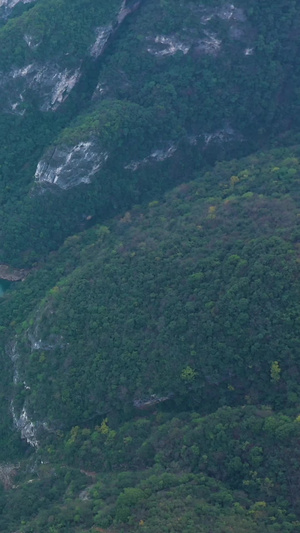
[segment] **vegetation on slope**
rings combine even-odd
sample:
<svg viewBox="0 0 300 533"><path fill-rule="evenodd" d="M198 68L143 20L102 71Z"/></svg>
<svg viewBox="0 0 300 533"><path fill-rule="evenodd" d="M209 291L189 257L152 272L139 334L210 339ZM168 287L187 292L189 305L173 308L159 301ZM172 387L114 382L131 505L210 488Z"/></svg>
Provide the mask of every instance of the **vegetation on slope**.
<svg viewBox="0 0 300 533"><path fill-rule="evenodd" d="M179 405L187 401L194 405L216 406L244 402L246 397L255 402L270 403L277 408L294 405L299 396L298 361L299 337L297 315L299 311L299 268L297 243L299 238L298 147L217 166L213 173L181 186L168 195L163 203L152 202L147 211L137 209L126 214L110 228L101 226L68 239L61 251L52 262L61 273L35 309L18 324L18 349L22 355L20 362L24 381L36 384L26 395L28 404L39 418L64 420L70 422L130 406L132 402L156 395L171 398ZM68 275L64 274L73 254L80 260ZM45 348L35 349L33 345L41 340ZM15 297L20 300L23 286Z"/></svg>
<svg viewBox="0 0 300 533"><path fill-rule="evenodd" d="M33 483L20 471L17 490L3 494L3 527L13 532L23 519L22 532L79 531L111 527L116 531L210 531L299 531L299 503L297 499L299 420L299 330L299 147L295 146L216 165L214 171L175 189L161 202L151 202L147 209L138 207L104 226L97 226L67 239L62 248L15 290L5 296L0 307L3 345L17 340L19 383L14 390L6 384L6 396L14 395L15 408L21 411L24 401L30 416L36 421L48 423L50 433L37 425L41 446L34 460ZM12 515L7 514L14 500L34 499L37 490L42 495L30 509L23 505Z"/></svg>
<svg viewBox="0 0 300 533"><path fill-rule="evenodd" d="M23 116L3 115L0 133L1 184L0 191L2 220L4 228L0 260L20 266L31 265L44 255L60 246L65 238L83 228L88 215L98 222L138 203L152 199L191 176L191 171L206 167L217 159L237 157L270 142L270 138L296 129L299 106L298 81L299 36L296 30L300 13L298 3L278 1L270 7L267 2L238 2L237 13L228 18L226 3L206 2L201 10L195 3L181 4L176 1L164 2L142 2L139 10L126 20L99 61L89 59L91 45L96 35L93 27L108 25L118 6L89 1L73 3L70 10L68 2L58 3L48 0L37 4L21 16L7 23L0 31L3 47L10 35L5 61L8 69L15 68L14 51L9 48L11 42L21 55L20 67L37 60L43 67L49 60L72 69L72 61L81 66L82 78L65 103L55 112L37 111L42 95L27 95L22 107L27 110ZM97 124L105 125L103 139L109 159L89 186L82 184L68 191L60 191L55 185L42 194L32 190L35 170L39 160L56 146L67 145L84 140L96 130L100 140L104 129L97 130ZM149 161L133 171L125 167L169 146L178 148L174 155L162 162ZM22 37L28 25L28 33L41 35L42 43L34 51L28 47ZM156 37L184 45L186 53L179 49L176 53L157 54L168 49L168 45L155 42ZM55 28L51 31L44 27L49 18ZM204 43L213 43L215 38L220 44L215 48ZM22 46L15 47L15 42L22 39ZM137 111L141 119L136 125ZM124 110L129 120L124 120ZM62 17L62 9L68 12Z"/></svg>
<svg viewBox="0 0 300 533"><path fill-rule="evenodd" d="M124 22L99 60L89 57L97 29L115 20L121 2L41 0L30 6L20 6L0 29L3 106L0 122L0 148L1 262L34 267L27 279L0 300L0 444L0 530L10 533L82 533L89 531L164 533L253 533L300 532L299 483L299 372L299 328L300 146L289 146L299 127L299 7L295 1L240 0L237 6L206 0L201 5L170 0L145 2ZM54 186L34 186L33 179L38 160L50 158L53 151L93 139L109 158L91 184L64 191ZM12 87L5 77L33 62L43 67L50 63L61 70L81 68L81 78L64 104L46 112L41 104L44 95L27 87L21 107L12 108L16 89L24 89L22 80ZM12 425L12 415L21 430L28 416L40 445L33 451ZM287 146L240 158L261 145ZM220 163L206 172L213 162L234 157L241 159ZM163 157L171 147L172 157Z"/></svg>

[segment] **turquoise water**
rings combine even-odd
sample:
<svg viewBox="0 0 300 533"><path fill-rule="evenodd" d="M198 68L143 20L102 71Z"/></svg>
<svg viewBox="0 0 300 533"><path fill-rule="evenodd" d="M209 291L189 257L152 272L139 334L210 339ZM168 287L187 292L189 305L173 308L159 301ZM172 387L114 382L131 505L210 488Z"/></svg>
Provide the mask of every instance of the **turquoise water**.
<svg viewBox="0 0 300 533"><path fill-rule="evenodd" d="M12 282L11 282L4 280L0 280L0 297L2 297L6 291L10 288Z"/></svg>

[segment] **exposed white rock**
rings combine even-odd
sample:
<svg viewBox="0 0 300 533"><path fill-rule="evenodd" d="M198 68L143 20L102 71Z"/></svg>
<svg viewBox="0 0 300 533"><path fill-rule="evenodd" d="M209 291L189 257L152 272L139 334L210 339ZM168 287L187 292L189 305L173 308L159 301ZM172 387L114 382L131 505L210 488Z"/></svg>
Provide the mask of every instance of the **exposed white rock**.
<svg viewBox="0 0 300 533"><path fill-rule="evenodd" d="M28 86L33 89L39 91L44 100L41 106L42 110L47 111L51 109L56 110L59 105L65 100L79 79L80 77L80 69L73 70L73 71L66 69L61 72L57 67L49 64L41 67L34 65L34 70L30 69L29 73L34 75L28 77Z"/></svg>
<svg viewBox="0 0 300 533"><path fill-rule="evenodd" d="M47 340L43 340L37 336L39 332L39 316L38 318L38 322L35 327L35 332L28 332L28 338L31 344L31 352L41 350L46 351L50 351L63 346L63 340L62 336L51 334Z"/></svg>
<svg viewBox="0 0 300 533"><path fill-rule="evenodd" d="M27 336L29 341L31 345L31 352L38 350L52 351L58 347L64 347L63 336L51 333L46 340L41 330L41 323L44 317L49 315L53 313L52 307L50 303L43 308L38 310L32 327L27 330Z"/></svg>
<svg viewBox="0 0 300 533"><path fill-rule="evenodd" d="M158 149L154 151L147 157L142 160L138 161L133 161L128 164L124 167L125 169L135 171L140 167L146 164L153 162L161 162L173 156L177 149L175 145L171 144L167 149Z"/></svg>
<svg viewBox="0 0 300 533"><path fill-rule="evenodd" d="M221 47L222 42L215 34L211 32L205 31L205 37L204 39L200 39L196 44L196 51L207 54L211 54L212 55L217 53Z"/></svg>
<svg viewBox="0 0 300 533"><path fill-rule="evenodd" d="M168 158L172 157L176 150L176 146L172 144L171 146L164 150L160 149L158 149L151 153L149 157L148 156L147 161L155 161L159 162L163 161Z"/></svg>
<svg viewBox="0 0 300 533"><path fill-rule="evenodd" d="M233 4L228 4L226 5L225 5L218 10L216 11L216 15L220 18L224 19L225 20L229 20L232 18L236 8L235 7Z"/></svg>
<svg viewBox="0 0 300 533"><path fill-rule="evenodd" d="M40 350L42 347L42 341L41 339L37 340L33 338L29 340L32 340L32 350Z"/></svg>
<svg viewBox="0 0 300 533"><path fill-rule="evenodd" d="M138 408L139 409L146 409L167 401L173 398L175 393L171 393L165 396L161 396L154 394L147 398L139 399L135 399L133 402L134 407Z"/></svg>
<svg viewBox="0 0 300 533"><path fill-rule="evenodd" d="M37 48L39 45L41 41L40 42L36 42L35 38L32 36L28 34L24 34L24 39L29 48L33 49L33 50Z"/></svg>
<svg viewBox="0 0 300 533"><path fill-rule="evenodd" d="M25 108L20 107L24 100L23 94L21 92L18 96L18 101L16 102L9 102L10 111L11 113L16 115L23 116L25 113Z"/></svg>
<svg viewBox="0 0 300 533"><path fill-rule="evenodd" d="M228 32L231 39L240 40L244 40L249 28L245 23L247 22L247 17L243 8L238 8L233 4L228 3L220 7L210 8L201 7L195 10L195 14L200 11L200 19L203 26L207 26L214 18L218 18L229 24L228 25ZM205 40L200 41L200 45L206 52ZM214 38L221 43L221 40L214 34ZM218 44L215 41L215 51ZM211 51L212 47L207 48Z"/></svg>
<svg viewBox="0 0 300 533"><path fill-rule="evenodd" d="M38 183L48 183L56 185L62 189L69 189L81 183L87 184L91 182L91 178L101 169L108 157L108 153L100 150L99 144L95 141L89 141L87 142L81 142L72 147L62 147L56 148L50 158L43 159L38 164L35 175L35 178Z"/></svg>
<svg viewBox="0 0 300 533"><path fill-rule="evenodd" d="M117 17L117 25L120 25L128 15L132 13L138 9L141 3L141 0L137 0L129 6L127 5L127 1L123 0L122 4Z"/></svg>
<svg viewBox="0 0 300 533"><path fill-rule="evenodd" d="M126 6L126 0L123 0L117 19L117 20L119 26L130 13L131 13L133 9ZM139 4L141 2L138 2L138 6Z"/></svg>
<svg viewBox="0 0 300 533"><path fill-rule="evenodd" d="M21 437L25 439L31 446L36 447L38 446L38 442L36 436L36 428L34 423L30 420L27 411L24 405L20 415L21 416L17 416L14 404L14 400L11 400L10 408L13 420L15 426L21 433ZM17 348L17 342L18 341L14 340L11 345L7 347L7 352L12 362L13 366L13 381L14 385L18 385L21 381L20 377L20 373L18 367L19 354ZM27 383L23 380L23 385L26 390L31 390Z"/></svg>
<svg viewBox="0 0 300 533"><path fill-rule="evenodd" d="M66 99L80 78L81 76L81 64L76 68L70 69L66 68L62 69L59 65L50 62L43 64L34 62L19 68L12 69L9 73L0 73L1 103L1 110L7 112L17 114L24 114L24 109L19 109L22 100L26 98L28 90L35 92L40 102L40 109L43 111L55 111ZM98 27L96 30L96 39L90 50L91 57L98 58L103 52L110 36L117 30L127 16L135 11L140 6L141 0L137 0L128 7L126 0L123 0L118 14L114 22L105 26ZM3 7L2 17L6 17L10 9L19 3L29 3L37 0L0 0L0 8ZM24 33L24 39L30 49L36 49L40 44L32 34L28 33ZM18 98L21 92L22 99Z"/></svg>
<svg viewBox="0 0 300 533"><path fill-rule="evenodd" d="M193 46L196 52L213 55L219 52L222 45L222 41L217 34L207 29L203 29L201 39L191 35L184 40L177 36L171 36L157 35L155 38L147 37L147 40L155 43L155 45L149 46L148 45L147 50L150 54L161 57L174 55L176 52L180 51L186 55ZM217 16L226 20L236 20L237 13L239 22L243 19L243 14L232 5L230 5L220 10L214 10L204 14L201 19L203 24L207 24L213 17ZM232 38L240 39L244 33L239 24L231 24L228 30Z"/></svg>
<svg viewBox="0 0 300 533"><path fill-rule="evenodd" d="M232 20L243 23L247 21L247 17L245 12L243 8L238 8L234 7L233 13L232 16Z"/></svg>
<svg viewBox="0 0 300 533"><path fill-rule="evenodd" d="M14 79L21 77L25 77L29 74L35 71L35 67L34 64L30 64L20 69L13 69L10 74L10 76Z"/></svg>
<svg viewBox="0 0 300 533"><path fill-rule="evenodd" d="M91 48L90 53L92 57L96 58L100 56L102 54L105 47L113 31L113 27L114 26L110 25L109 26L97 28L96 31L96 39L94 43Z"/></svg>
<svg viewBox="0 0 300 533"><path fill-rule="evenodd" d="M11 9L20 3L26 4L31 3L36 0L0 0L0 7L5 7Z"/></svg>
<svg viewBox="0 0 300 533"><path fill-rule="evenodd" d="M29 444L33 447L37 448L39 444L37 438L37 431L35 423L31 421L26 410L25 405L21 412L20 416L17 416L14 406L13 402L11 402L11 411L15 427L20 431L22 438L26 440L28 444Z"/></svg>
<svg viewBox="0 0 300 533"><path fill-rule="evenodd" d="M203 140L205 147L212 143L224 143L234 141L234 140L239 141L243 141L243 137L241 133L235 130L228 124L223 127L213 132L193 135L188 135L187 139L190 145L195 146L199 144L203 147Z"/></svg>
<svg viewBox="0 0 300 533"><path fill-rule="evenodd" d="M45 65L41 65L36 63L31 63L21 68L11 70L8 74L0 76L0 86L4 95L7 95L9 102L5 102L5 98L2 99L2 104L7 111L20 112L17 108L22 103L26 96L26 90L34 91L38 96L40 100L40 109L44 111L55 110L63 103L81 76L80 68L73 70L65 69L61 72L58 66L49 63Z"/></svg>
<svg viewBox="0 0 300 533"><path fill-rule="evenodd" d="M232 21L245 22L247 19L244 9L235 7L234 4L226 4L222 6L214 8L206 8L200 7L200 12L202 13L201 18L201 23L205 25L211 21L215 17L219 18L226 21Z"/></svg>
<svg viewBox="0 0 300 533"><path fill-rule="evenodd" d="M156 44L164 45L164 49L157 49L153 47L148 47L147 51L152 54L157 56L161 56L174 55L178 51L184 52L182 54L187 54L190 48L190 44L185 44L179 41L176 37L172 36L168 37L169 36L156 36L154 40Z"/></svg>
<svg viewBox="0 0 300 533"><path fill-rule="evenodd" d="M50 98L50 102L45 102L41 109L49 110L50 108L55 110L67 97L73 88L76 84L80 77L80 70L70 71L66 69L62 72L58 72L54 78L55 82ZM44 80L40 77L38 81ZM46 77L45 82L47 78L47 72Z"/></svg>
<svg viewBox="0 0 300 533"><path fill-rule="evenodd" d="M29 418L26 410L24 406L21 412L20 416L17 416L13 400L11 400L10 409L15 427L21 432L21 437L25 439L31 446L36 447L38 446L38 442L36 436L36 429L34 424ZM20 384L20 375L18 367L19 354L17 348L17 341L13 341L13 343L7 348L7 352L12 362L13 366L13 381L15 385ZM23 384L25 389L29 390L30 388L24 380Z"/></svg>
<svg viewBox="0 0 300 533"><path fill-rule="evenodd" d="M211 133L205 133L204 135L204 139L205 145L208 145L213 142L220 143L229 142L235 139L238 140L242 140L242 138L241 134L235 131L232 127L228 125L223 128Z"/></svg>
<svg viewBox="0 0 300 533"><path fill-rule="evenodd" d="M91 56L96 58L100 56L103 52L106 45L110 37L119 27L122 23L126 17L132 13L140 6L141 0L137 0L134 4L129 7L126 4L126 0L123 0L117 18L115 25L111 24L107 26L96 28L96 39L94 43L91 48L90 52Z"/></svg>
<svg viewBox="0 0 300 533"><path fill-rule="evenodd" d="M207 13L207 12L203 15L202 15L201 19L201 23L205 25L206 24L211 20L213 19L215 15L214 10L213 12Z"/></svg>
<svg viewBox="0 0 300 533"><path fill-rule="evenodd" d="M104 94L108 92L108 88L103 82L99 81L96 87L92 96L92 98L93 100L98 98L104 96Z"/></svg>
<svg viewBox="0 0 300 533"><path fill-rule="evenodd" d="M27 441L27 443L36 448L39 446L37 435L38 429L42 428L46 431L51 431L46 422L34 421L29 417L28 411L26 405L26 400L21 411L17 410L13 397L10 403L10 410L14 425L21 434L21 437ZM59 346L62 346L62 337L57 335L51 334L48 339L43 341L35 337L39 334L40 324L42 313L38 311L33 329L33 331L27 331L28 338L31 344L31 353L36 350L42 349L45 350L52 350ZM29 392L31 388L22 376L21 370L19 363L20 356L18 348L18 341L16 337L6 348L6 352L12 362L13 368L13 379L14 385L22 385L25 390Z"/></svg>

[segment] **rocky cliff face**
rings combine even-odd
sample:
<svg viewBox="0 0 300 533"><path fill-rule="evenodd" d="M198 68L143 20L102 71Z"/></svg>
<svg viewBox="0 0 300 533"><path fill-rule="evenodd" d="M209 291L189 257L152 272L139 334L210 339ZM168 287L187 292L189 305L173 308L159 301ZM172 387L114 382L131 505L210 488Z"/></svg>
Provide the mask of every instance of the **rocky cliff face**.
<svg viewBox="0 0 300 533"><path fill-rule="evenodd" d="M146 48L148 52L158 57L174 55L179 51L186 55L192 49L197 53L214 55L221 51L224 38L229 37L234 40L240 41L245 44L245 51L253 44L253 30L248 22L245 10L232 4L223 3L224 5L216 7L209 7L190 5L189 8L196 20L200 21L200 27L197 32L187 27L178 28L177 34L169 35L165 35L147 36L147 41L152 44ZM221 22L220 29L216 30L216 20Z"/></svg>
<svg viewBox="0 0 300 533"><path fill-rule="evenodd" d="M95 41L91 47L90 51L90 55L95 58L97 58L101 56L109 39L113 33L113 26L111 23L110 25L102 27L96 28L95 32L96 36L96 37Z"/></svg>
<svg viewBox="0 0 300 533"><path fill-rule="evenodd" d="M21 406L16 404L14 392L10 401L10 411L15 428L20 432L21 438L34 448L38 448L39 444L39 440L38 435L41 430L48 430L48 424L45 422L37 421L33 414L29 414L28 405L26 398L26 393L29 394L31 390L31 385L24 379L24 369L22 365L23 350L19 343L20 338L16 337L6 345L6 355L10 358L13 370L13 383L15 390L22 390L25 398ZM32 358L38 353L42 362L46 352L50 353L58 348L62 348L64 344L62 336L51 334L46 338L42 339L41 328L41 322L49 311L51 314L51 309L45 308L42 313L39 309L31 326L25 333L26 344L30 345L30 353Z"/></svg>
<svg viewBox="0 0 300 533"><path fill-rule="evenodd" d="M109 40L113 36L125 19L129 15L139 7L140 1L128 8L124 0L116 11L114 19L101 26L94 26L90 28L89 46L77 60L74 67L74 58L71 58L72 67L67 67L69 52L67 39L64 44L65 49L58 50L57 58L52 57L50 61L43 61L35 59L43 42L43 36L38 36L34 25L29 23L20 24L20 32L24 31L23 40L29 49L24 51L24 57L31 59L20 66L11 68L9 72L0 72L0 84L1 110L5 112L23 115L30 99L34 96L38 103L40 110L45 112L54 111L65 101L81 77L83 64L88 56L97 59L103 54ZM29 3L35 0L4 0L0 1L0 10L3 9L3 16L19 3Z"/></svg>
<svg viewBox="0 0 300 533"><path fill-rule="evenodd" d="M174 25L174 31L156 34L153 24L153 9L146 5L139 12L131 28L133 37L126 42L127 49L133 54L137 43L135 34L140 26L144 30L138 37L138 50L136 60L139 65L140 76L133 82L127 53L122 60L123 53L121 49L113 72L105 62L100 74L93 96L93 102L104 101L109 102L112 96L125 97L140 104L144 104L141 94L147 94L147 106L156 106L159 96L148 88L158 86L171 93L182 90L176 86L176 80L166 85L163 72L167 71L174 56L182 69L194 63L194 79L201 78L198 65L207 56L213 65L214 76L218 76L224 62L228 62L228 55L233 47L238 58L234 60L243 64L243 69L247 71L249 58L254 52L254 31L244 8L225 2L221 5L208 6L192 4L176 7L182 19ZM55 149L50 162L48 154L38 163L35 178L40 183L46 182L67 189L82 183L90 183L92 178L100 169L110 153L114 151L113 141L107 151L101 150L101 143L96 147L95 143L89 144L83 136L76 145L68 149L58 143L59 148ZM244 138L237 128L223 118L217 118L212 124L213 128L208 131L203 118L207 112L206 103L201 111L201 97L198 103L198 123L180 134L191 144L204 151L208 146L225 146L225 151L231 142L242 143ZM125 156L122 166L127 170L135 171L147 167L149 163L160 162L173 157L178 148L178 138L162 139L161 132L152 148L144 158L128 160ZM141 2L135 2L129 7L127 2L123 2L116 23L98 27L95 31L95 40L90 49L90 55L94 58L99 58L109 44L110 40L124 19L141 7ZM44 102L44 108L56 109L60 102L66 98L80 71L76 74L72 73L58 81L50 96ZM166 17L166 10L157 4L157 17ZM209 92L214 91L209 82L208 86L203 88L207 98ZM234 81L231 88L230 84L224 91L230 93L236 90ZM195 89L187 83L186 93L194 94ZM168 120L166 116L165 131L168 126ZM187 98L186 106L190 105Z"/></svg>
<svg viewBox="0 0 300 533"><path fill-rule="evenodd" d="M18 4L29 4L34 2L37 0L0 0L0 8L3 8L7 11L12 9Z"/></svg>
<svg viewBox="0 0 300 533"><path fill-rule="evenodd" d="M80 68L73 70L65 69L61 71L59 65L51 64L46 64L32 63L22 68L14 69L6 75L3 72L0 83L0 89L3 95L1 102L2 110L3 111L24 115L28 99L33 92L39 102L39 106L42 111L55 111L66 99L80 78Z"/></svg>
<svg viewBox="0 0 300 533"><path fill-rule="evenodd" d="M16 6L17 4L21 3L25 4L33 2L37 0L0 0L0 7L12 8Z"/></svg>
<svg viewBox="0 0 300 533"><path fill-rule="evenodd" d="M70 147L63 147L56 148L52 154L46 155L39 163L35 175L36 182L40 184L53 184L65 190L78 185L82 183L86 184L90 183L92 178L102 167L108 157L108 153L102 150L99 144L96 140L92 139L87 142L81 142L74 146Z"/></svg>
<svg viewBox="0 0 300 533"><path fill-rule="evenodd" d="M37 432L36 425L30 418L28 414L25 402L20 410L16 407L14 398L12 398L10 404L10 410L14 426L20 432L21 438L25 440L31 447L38 448ZM15 386L20 386L25 390L30 390L30 387L25 382L21 380L19 364L19 354L17 342L15 339L7 348L7 354L11 360L13 367L13 382Z"/></svg>

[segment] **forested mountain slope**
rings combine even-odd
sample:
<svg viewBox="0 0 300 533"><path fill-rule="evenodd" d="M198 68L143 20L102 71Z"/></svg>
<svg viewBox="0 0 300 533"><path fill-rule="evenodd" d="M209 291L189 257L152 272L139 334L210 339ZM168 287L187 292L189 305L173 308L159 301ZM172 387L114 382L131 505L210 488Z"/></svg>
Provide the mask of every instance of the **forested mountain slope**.
<svg viewBox="0 0 300 533"><path fill-rule="evenodd" d="M214 0L0 0L0 272L16 280L0 299L0 531L11 533L106 532L115 533L253 533L300 532L299 478L300 406L300 328L299 241L300 237L299 52L300 6L296 0L238 0L234 3Z"/></svg>
<svg viewBox="0 0 300 533"><path fill-rule="evenodd" d="M299 531L299 503L295 493L299 477L298 441L299 437L299 160L300 148L295 146L217 165L213 171L176 188L161 201L152 201L147 208L136 207L116 219L68 238L60 250L3 299L1 307L3 362L11 357L11 386L7 385L8 373L1 384L12 404L2 403L3 414L9 407L22 436L34 448L34 477L39 476L28 489L22 473L19 488L3 496L3 524L10 524L12 532L23 514L27 517L21 531L52 531L48 523L51 515L54 531L82 531L83 526L111 527L117 531L206 531L280 531ZM6 512L14 498L32 497L40 489L44 495L29 512L22 507L10 520ZM16 440L11 453L21 453ZM8 440L7 424L3 424L4 439Z"/></svg>
<svg viewBox="0 0 300 533"><path fill-rule="evenodd" d="M277 0L271 7L268 1L239 1L233 4L223 1L184 2L155 0L99 2L95 0L39 0L34 3L17 2L0 31L1 113L0 130L2 242L0 260L19 266L30 266L43 254L58 247L66 237L85 226L87 216L99 221L144 200L153 198L180 182L195 169L207 167L217 159L240 156L253 150L277 136L297 131L299 104L299 34L297 30L300 10L296 1Z"/></svg>
<svg viewBox="0 0 300 533"><path fill-rule="evenodd" d="M111 226L100 226L68 239L59 253L50 260L58 275L49 291L40 296L37 306L25 318L14 349L19 355L18 371L26 383L35 382L32 392L26 392L27 402L37 418L70 423L131 405L151 396L170 397L178 404L185 401L208 404L210 410L219 405L244 401L246 395L258 402L286 407L299 399L297 357L299 342L297 314L299 310L298 262L299 216L299 162L298 147L217 166L213 173L202 176L196 181L184 184L169 194L163 202L152 202L147 210L129 211ZM276 361L279 366L278 381L272 382L271 374ZM26 285L14 297L21 298Z"/></svg>

